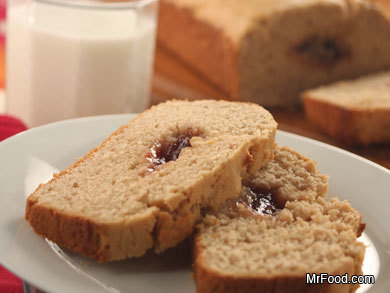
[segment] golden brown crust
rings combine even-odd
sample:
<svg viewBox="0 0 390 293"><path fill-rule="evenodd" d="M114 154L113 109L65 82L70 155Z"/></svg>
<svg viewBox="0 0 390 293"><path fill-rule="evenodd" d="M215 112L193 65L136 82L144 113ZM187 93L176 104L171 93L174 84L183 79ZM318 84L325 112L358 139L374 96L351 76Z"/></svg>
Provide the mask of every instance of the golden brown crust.
<svg viewBox="0 0 390 293"><path fill-rule="evenodd" d="M364 229L360 214L345 201L333 198L326 202L324 200L326 189L317 187L313 180L309 180L300 168L291 168L291 166L301 165L305 167L307 172L316 174L317 178L327 181L316 169L314 162L285 147L276 150L274 161L252 176L247 183L256 185L260 183L266 185L265 190L272 190L274 178L289 178L281 186L290 184L302 187L302 181L311 182L305 190L311 197L296 197L297 190L287 189L281 191L279 196L285 199L284 207L276 218L255 214L243 206L235 210L235 201L230 201L216 213L206 217L200 226L194 240L194 273L198 293L239 292L354 292L358 287L357 285L317 284L307 284L306 273L327 273L331 275L362 274L361 267L364 256L364 245L356 241ZM330 263L325 259L329 256L335 257ZM272 200L278 198L274 193ZM276 168L273 164L279 165L280 169ZM287 174L279 170L288 170ZM325 251L326 256L320 254ZM313 256L313 262L309 259Z"/></svg>
<svg viewBox="0 0 390 293"><path fill-rule="evenodd" d="M150 236L156 223L156 219L149 218L145 219L141 218L124 228L119 223L118 227L110 225L99 224L90 219L77 215L70 215L49 207L39 205L35 205L34 200L28 200L27 204L25 217L36 233L43 237L48 239L61 246L67 248L80 254L94 259L102 263L113 260L118 260L127 257L137 257L143 255L145 250L153 247L153 240ZM122 247L117 248L118 237L125 237L129 240L127 245L132 246L131 253L122 250ZM126 233L119 234L118 232L123 229L127 230ZM139 246L141 241L143 246Z"/></svg>
<svg viewBox="0 0 390 293"><path fill-rule="evenodd" d="M325 284L312 284L308 285L306 282L306 276L291 276L287 277L277 276L272 276L260 278L258 277L243 277L224 275L210 269L205 264L200 255L200 251L202 247L197 237L195 237L194 246L194 271L197 290L197 293L223 293L272 292L278 293L291 292L305 292L309 293L322 292L349 292L353 291L353 286L347 285ZM339 272L352 274L354 269L350 267L347 271Z"/></svg>
<svg viewBox="0 0 390 293"><path fill-rule="evenodd" d="M239 90L239 78L237 62L237 58L238 50L231 40L220 30L206 22L203 22L195 18L192 11L188 9L179 7L166 1L160 1L160 8L158 34L158 42L167 48L173 51L185 61L191 60L191 65L201 73L208 77L212 77L212 81L231 96L234 100L238 100Z"/></svg>
<svg viewBox="0 0 390 293"><path fill-rule="evenodd" d="M95 221L78 213L73 214L73 210L62 211L61 206L56 207L45 201L39 202L39 193L44 185L40 185L36 190L27 200L25 218L39 235L47 238L60 245L82 254L93 258L101 262L143 255L147 249L154 248L158 253L176 244L191 234L194 223L200 219L200 202L191 202L184 196L177 196L163 203L147 204L146 210L141 215L137 214L118 222L104 222ZM247 169L257 168L271 159L273 151L276 123L275 128L269 134L269 140L253 138L249 139L245 142L238 138L236 142L232 142L232 148L227 168L222 167L215 169L215 174L199 181L189 191L192 195L191 200L195 198L205 204L217 204L216 199L220 196L219 200L225 196L227 184L234 195L238 194L241 184L241 172L246 173ZM81 165L102 148L114 136L125 130L128 125L124 125L108 137L100 146L96 147L68 168L56 175L46 184L53 184L62 177ZM250 165L246 167L247 157L253 151L253 160ZM154 108L148 110L133 120L141 119L145 114ZM218 145L226 146L227 142L223 140ZM206 198L211 194L215 195L210 199ZM204 145L205 148L210 149L210 145Z"/></svg>
<svg viewBox="0 0 390 293"><path fill-rule="evenodd" d="M365 1L306 1L299 4L295 1L251 1L244 9L240 9L240 1L231 1L226 4L222 1L215 1L211 4L200 0L162 0L158 33L158 41L175 55L216 84L225 92L235 99L248 100L267 106L291 106L299 103L299 93L306 89L342 79L357 77L361 75L390 68L389 20L385 16L382 10L376 8ZM326 14L330 17L322 18Z"/></svg>
<svg viewBox="0 0 390 293"><path fill-rule="evenodd" d="M273 292L277 293L292 292L305 292L309 293L322 292L346 292L353 292L359 287L358 285L348 284L343 285L339 284L330 284L326 283L318 284L307 284L306 275L292 276L275 275L246 277L226 274L210 269L207 264L208 262L203 259L201 251L206 248L202 246L198 233L194 240L194 271L197 293L222 293ZM320 273L327 273L333 275L342 275L347 274L350 276L354 274L362 274L360 266L355 268L353 263L349 263L341 266L335 272L317 272Z"/></svg>
<svg viewBox="0 0 390 293"><path fill-rule="evenodd" d="M40 184L27 200L26 203L25 218L37 234L50 240L61 246L65 247L85 256L95 259L100 262L104 262L108 260L110 247L108 246L101 247L100 239L99 235L100 225L94 223L88 219L78 216L73 216L62 213L52 208L48 208L43 206L35 205L36 200L33 196L45 184ZM53 178L46 184L53 182L76 167L102 148L112 137L123 131L126 125L122 126L105 139L102 144L89 151L84 157L79 159L69 167L57 174L53 174ZM143 115L141 114L133 119L138 119Z"/></svg>
<svg viewBox="0 0 390 293"><path fill-rule="evenodd" d="M356 129L353 129L354 125L354 117L351 112L346 111L343 109L321 101L315 100L310 98L306 92L303 95L304 108L307 119L320 128L328 134L347 143L353 143L356 138L355 137Z"/></svg>
<svg viewBox="0 0 390 293"><path fill-rule="evenodd" d="M311 97L310 91L307 91L302 94L305 114L308 120L314 124L327 134L347 144L354 144L367 145L375 143L383 143L390 142L390 132L387 131L390 124L390 111L385 109L368 110L362 110L343 107L332 103L317 99Z"/></svg>
<svg viewBox="0 0 390 293"><path fill-rule="evenodd" d="M52 209L39 206L34 206L35 202L29 199L27 202L26 213L25 217L33 228L36 233L60 245L86 256L89 256L103 263L107 257L106 254L108 247L101 247L100 239L98 231L99 231L101 227L85 218L77 216L71 216L66 214L62 214Z"/></svg>
<svg viewBox="0 0 390 293"><path fill-rule="evenodd" d="M35 205L36 201L33 195L37 193L44 184L40 184L34 192L27 198L26 205L25 217L36 233L56 243L61 246L65 247L83 255L93 258L102 263L111 259L110 252L111 247L108 245L101 246L99 230L102 230L102 227L86 218L68 215L44 206ZM69 167L57 174L53 174L53 178L46 184L53 182L87 160L91 156L102 148L111 138L124 130L128 126L124 124L104 140L102 144L89 151L84 157L79 159ZM133 119L139 119L148 111L153 108L150 108Z"/></svg>
<svg viewBox="0 0 390 293"><path fill-rule="evenodd" d="M365 223L360 222L359 226L358 226L356 234L357 234L357 237L360 237L365 229L366 225Z"/></svg>
<svg viewBox="0 0 390 293"><path fill-rule="evenodd" d="M326 286L322 285L314 284L309 287L307 286L305 278L293 278L289 277L283 278L255 279L257 278L243 278L225 277L201 267L197 266L197 293L215 293L219 292L228 293L265 292L327 292Z"/></svg>

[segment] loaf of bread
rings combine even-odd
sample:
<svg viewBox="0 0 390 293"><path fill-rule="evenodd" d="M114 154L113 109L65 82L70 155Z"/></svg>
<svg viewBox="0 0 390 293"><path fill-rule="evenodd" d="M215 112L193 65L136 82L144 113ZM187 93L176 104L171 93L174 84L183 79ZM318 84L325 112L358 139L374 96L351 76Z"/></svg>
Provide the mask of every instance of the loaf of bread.
<svg viewBox="0 0 390 293"><path fill-rule="evenodd" d="M386 0L370 0L370 2L374 3L381 9L382 9L385 14L390 18L390 1Z"/></svg>
<svg viewBox="0 0 390 293"><path fill-rule="evenodd" d="M69 168L63 171L46 184L40 185L34 193L28 197L25 217L38 234L74 251L102 262L140 256L150 249L160 252L178 243L192 233L194 224L200 220L200 211L204 209L217 209L225 199L237 196L241 189L241 177L254 172L273 157L276 124L269 112L256 104L207 100L194 102L180 101L171 101L151 108L116 131L100 145Z"/></svg>
<svg viewBox="0 0 390 293"><path fill-rule="evenodd" d="M327 273L332 275L355 274L362 274L361 270L365 249L364 245L356 240L365 227L361 222L361 216L345 201L333 198L329 201L324 200L327 188L327 177L319 174L312 161L288 149L284 148L276 151L275 159L257 173L258 179L245 182L245 187L236 202L229 200L220 211L205 217L195 237L195 258L194 267L197 293L240 292L353 292L359 285L313 284L306 284L306 274Z"/></svg>
<svg viewBox="0 0 390 293"><path fill-rule="evenodd" d="M264 106L288 106L299 102L299 93L304 90L342 79L354 78L367 73L390 68L390 21L378 7L368 1L360 0L249 0L245 1L235 0L161 0L159 21L158 40L161 45L167 48L223 90L233 98L256 102Z"/></svg>
<svg viewBox="0 0 390 293"><path fill-rule="evenodd" d="M366 145L376 143L390 143L390 71L365 76L355 80L339 82L329 85L306 91L302 94L305 112L307 118L325 132L339 140L349 144L357 144Z"/></svg>

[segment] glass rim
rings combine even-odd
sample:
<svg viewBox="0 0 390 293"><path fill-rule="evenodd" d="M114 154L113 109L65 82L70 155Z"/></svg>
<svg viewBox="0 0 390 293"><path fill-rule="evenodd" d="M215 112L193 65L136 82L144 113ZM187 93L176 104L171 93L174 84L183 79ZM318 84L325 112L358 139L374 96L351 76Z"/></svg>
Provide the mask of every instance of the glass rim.
<svg viewBox="0 0 390 293"><path fill-rule="evenodd" d="M160 1L158 0L123 0L115 1L93 0L35 0L38 2L53 5L67 7L75 8L96 9L110 9L114 10L119 9L135 9L145 7L151 4Z"/></svg>

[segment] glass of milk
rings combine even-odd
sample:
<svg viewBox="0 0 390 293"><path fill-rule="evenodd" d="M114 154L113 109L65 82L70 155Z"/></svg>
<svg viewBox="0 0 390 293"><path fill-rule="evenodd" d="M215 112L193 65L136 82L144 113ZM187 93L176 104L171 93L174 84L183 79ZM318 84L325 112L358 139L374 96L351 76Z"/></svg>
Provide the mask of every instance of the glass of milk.
<svg viewBox="0 0 390 293"><path fill-rule="evenodd" d="M8 0L7 21L6 84L7 108L9 113L22 119L31 127L59 120L83 116L135 112L140 112L149 106L151 82L156 34L156 23L158 8L158 0L18 0Z"/></svg>

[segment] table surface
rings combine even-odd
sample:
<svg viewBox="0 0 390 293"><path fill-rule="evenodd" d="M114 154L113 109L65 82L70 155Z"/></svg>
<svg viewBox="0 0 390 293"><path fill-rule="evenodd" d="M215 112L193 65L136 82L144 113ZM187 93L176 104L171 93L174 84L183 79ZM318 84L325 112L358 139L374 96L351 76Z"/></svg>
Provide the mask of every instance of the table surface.
<svg viewBox="0 0 390 293"><path fill-rule="evenodd" d="M188 100L207 98L228 99L227 95L216 86L211 83L204 77L195 72L184 62L178 59L174 54L158 44L157 46L155 64L155 73L153 83L152 105L168 99L190 99ZM390 145L378 145L367 147L358 147L343 144L320 132L320 130L306 120L302 108L286 109L270 108L269 110L273 115L279 126L279 129L311 138L339 147L366 158L379 164L390 169Z"/></svg>

